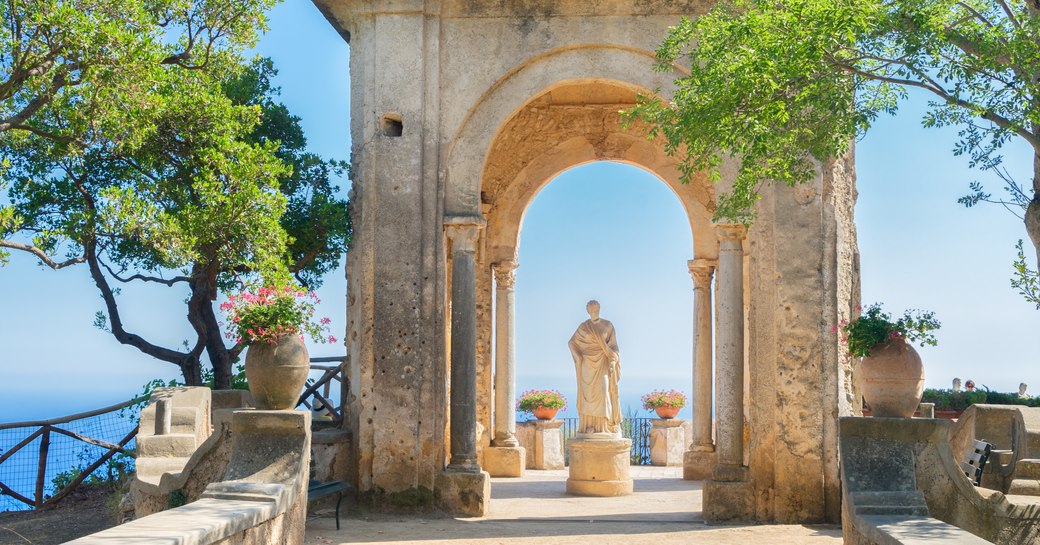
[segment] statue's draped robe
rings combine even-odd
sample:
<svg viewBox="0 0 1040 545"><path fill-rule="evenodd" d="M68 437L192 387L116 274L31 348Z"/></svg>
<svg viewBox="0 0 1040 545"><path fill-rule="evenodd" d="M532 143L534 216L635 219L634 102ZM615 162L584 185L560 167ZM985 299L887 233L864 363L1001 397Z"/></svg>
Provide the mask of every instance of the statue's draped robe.
<svg viewBox="0 0 1040 545"><path fill-rule="evenodd" d="M614 327L609 321L601 319L595 322L590 319L580 325L570 340L568 344L575 362L578 387L577 410L579 414L579 432L608 433L620 433L621 413L618 401L618 382L620 375L619 354Z"/></svg>

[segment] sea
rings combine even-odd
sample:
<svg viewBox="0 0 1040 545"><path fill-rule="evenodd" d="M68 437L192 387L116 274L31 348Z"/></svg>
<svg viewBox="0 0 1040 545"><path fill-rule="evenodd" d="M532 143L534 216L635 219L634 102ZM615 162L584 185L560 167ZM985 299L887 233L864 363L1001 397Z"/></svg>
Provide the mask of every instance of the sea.
<svg viewBox="0 0 1040 545"><path fill-rule="evenodd" d="M33 395L8 395L3 401L3 411L0 415L0 457L7 456L0 464L0 484L18 494L34 500L39 467L41 437L36 437L12 454L6 454L41 427L28 421L50 420L117 404L140 395L140 389L127 389L126 391L96 390L88 392L80 391L78 395L52 398L46 403L38 403L40 397ZM52 431L43 475L44 497L52 496L62 483L105 453L107 449L82 442ZM73 433L114 444L118 443L137 425L138 413L133 410L123 410L55 425ZM689 388L681 388L672 381L650 380L631 380L620 385L619 400L625 418L654 418L654 413L642 407L641 396L655 389L674 388L688 393ZM577 418L574 400L577 391L572 381L542 381L536 388L558 389L568 400L568 405L556 418ZM94 479L113 477L120 471L132 470L132 460L119 455L112 463L104 465L93 473ZM8 494L0 494L0 512L32 508ZM692 418L692 409L688 406L681 410L678 419ZM531 419L531 415L520 413L516 417L520 421ZM132 449L135 443L131 440L125 447ZM27 423L13 428L10 423ZM524 391L518 387L517 396Z"/></svg>

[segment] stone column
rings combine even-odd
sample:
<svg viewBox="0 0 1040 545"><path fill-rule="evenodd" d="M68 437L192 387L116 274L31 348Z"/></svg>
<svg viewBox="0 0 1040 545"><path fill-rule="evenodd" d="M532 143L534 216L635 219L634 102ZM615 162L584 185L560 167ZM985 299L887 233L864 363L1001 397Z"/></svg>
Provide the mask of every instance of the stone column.
<svg viewBox="0 0 1040 545"><path fill-rule="evenodd" d="M474 516L487 516L490 497L490 475L479 466L477 455L476 374L476 298L475 253L479 232L485 221L479 217L448 217L445 222L446 235L451 243L452 264L451 269L450 418L450 462L437 478L435 485L435 496L440 507L449 512Z"/></svg>
<svg viewBox="0 0 1040 545"><path fill-rule="evenodd" d="M512 260L495 263L494 268L496 284L495 406L494 431L494 447L516 447L520 445L515 437L516 423L515 395L515 297L514 290L517 261Z"/></svg>
<svg viewBox="0 0 1040 545"><path fill-rule="evenodd" d="M483 220L472 218L458 218L445 224L446 234L451 243L452 267L451 289L450 404L450 462L447 469L451 471L479 472L480 468L477 460L476 437L476 319L475 252L479 231L483 226Z"/></svg>
<svg viewBox="0 0 1040 545"><path fill-rule="evenodd" d="M743 465L744 339L743 254L742 242L746 234L746 227L736 224L716 226L720 246L717 287L718 303L718 317L716 337L717 358L716 363L716 447L717 461L710 480L705 482L703 499L705 519L713 521L744 520L753 517L753 505L747 467Z"/></svg>
<svg viewBox="0 0 1040 545"><path fill-rule="evenodd" d="M525 449L521 447L516 437L515 384L515 342L514 293L516 261L510 260L493 264L496 282L496 325L494 410L494 439L491 448L484 451L484 467L493 477L520 477L524 476L526 454Z"/></svg>
<svg viewBox="0 0 1040 545"><path fill-rule="evenodd" d="M743 255L742 242L746 233L746 227L736 224L727 224L716 227L720 243L719 272L718 282L719 310L717 335L716 410L718 464L715 471L715 480L733 480L719 477L719 468L740 468L743 464L743 442L744 328Z"/></svg>
<svg viewBox="0 0 1040 545"><path fill-rule="evenodd" d="M716 462L715 447L712 435L712 313L713 307L711 285L717 261L705 259L688 260L688 268L694 284L694 348L692 404L693 414L692 439L688 449L684 455L684 480L703 480L710 477L712 468Z"/></svg>

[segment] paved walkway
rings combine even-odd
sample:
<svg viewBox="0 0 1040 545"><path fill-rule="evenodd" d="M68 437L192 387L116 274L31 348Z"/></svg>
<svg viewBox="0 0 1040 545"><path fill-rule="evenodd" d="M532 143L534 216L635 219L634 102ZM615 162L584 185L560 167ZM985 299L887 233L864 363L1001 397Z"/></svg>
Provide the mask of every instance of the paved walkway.
<svg viewBox="0 0 1040 545"><path fill-rule="evenodd" d="M701 483L681 480L681 468L633 466L635 493L629 496L606 498L568 496L564 492L567 471L528 471L523 479L494 478L492 482L491 514L485 519L384 515L343 516L340 531L335 530L335 520L330 516L309 519L307 526L306 543L310 545L348 544L399 544L436 543L446 545L478 544L567 545L594 543L598 545L660 545L676 543L706 543L722 545L837 545L841 543L841 529L835 526L754 525L736 526L706 526L701 516Z"/></svg>

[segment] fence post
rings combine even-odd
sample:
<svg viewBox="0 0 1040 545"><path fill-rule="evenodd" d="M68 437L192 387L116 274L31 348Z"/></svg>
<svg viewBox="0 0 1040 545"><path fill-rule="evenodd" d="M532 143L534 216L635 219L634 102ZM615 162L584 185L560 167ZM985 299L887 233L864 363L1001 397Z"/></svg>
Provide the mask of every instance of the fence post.
<svg viewBox="0 0 1040 545"><path fill-rule="evenodd" d="M40 508L43 504L44 484L49 447L51 427L47 424L43 429L39 451L38 471L37 476L35 492L35 507Z"/></svg>

